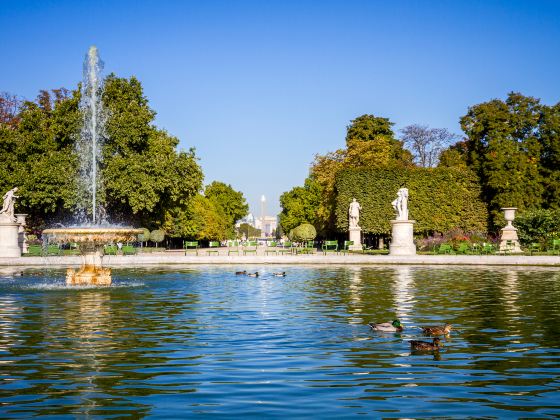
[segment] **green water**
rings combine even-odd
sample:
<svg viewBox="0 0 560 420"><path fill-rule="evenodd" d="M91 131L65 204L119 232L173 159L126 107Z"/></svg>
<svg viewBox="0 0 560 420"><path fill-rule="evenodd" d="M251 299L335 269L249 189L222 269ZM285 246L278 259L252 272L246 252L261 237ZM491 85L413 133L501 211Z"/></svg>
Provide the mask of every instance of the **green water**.
<svg viewBox="0 0 560 420"><path fill-rule="evenodd" d="M213 418L281 418L414 417L531 418L560 416L560 270L528 268L400 267L293 267L237 266L172 270L115 270L112 288L66 288L63 270L33 270L6 272L0 278L0 418L27 418L40 415L55 418L181 418L202 416ZM422 338L419 325L451 323L455 326L440 353L411 354L409 340ZM402 334L383 334L372 331L367 322L400 319L406 328ZM233 274L240 269L260 272L258 279ZM271 276L273 271L287 271L285 278Z"/></svg>

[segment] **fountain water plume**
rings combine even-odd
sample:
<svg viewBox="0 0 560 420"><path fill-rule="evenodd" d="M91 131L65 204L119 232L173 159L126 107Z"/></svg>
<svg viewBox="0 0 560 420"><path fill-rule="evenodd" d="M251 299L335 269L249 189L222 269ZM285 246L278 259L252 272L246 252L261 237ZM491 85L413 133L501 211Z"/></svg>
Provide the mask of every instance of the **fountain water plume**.
<svg viewBox="0 0 560 420"><path fill-rule="evenodd" d="M83 115L83 123L79 138L76 144L76 150L79 157L80 165L79 189L80 189L79 211L82 223L87 221L93 225L101 223L99 215L105 213L99 209L97 193L102 186L99 174L99 167L101 160L101 150L106 137L105 126L107 114L102 102L102 94L103 88L102 71L105 63L100 59L96 46L91 46L84 61L83 74L82 94L79 107ZM91 220L88 218L91 213Z"/></svg>
<svg viewBox="0 0 560 420"><path fill-rule="evenodd" d="M107 115L102 102L103 84L101 74L103 63L99 58L97 48L93 46L89 49L84 65L84 76L80 109L84 116L80 137L76 143L76 149L80 162L80 171L79 184L80 196L78 214L80 227L47 229L42 232L50 241L62 244L74 243L78 244L83 263L78 271L71 268L67 269L66 282L70 285L110 285L112 281L110 268L105 268L102 263L105 244L134 241L143 230L129 227L121 227L109 226L105 222L105 209L98 204L97 193L102 186L99 170L102 155L101 150L106 137L105 126ZM91 220L87 217L91 213Z"/></svg>

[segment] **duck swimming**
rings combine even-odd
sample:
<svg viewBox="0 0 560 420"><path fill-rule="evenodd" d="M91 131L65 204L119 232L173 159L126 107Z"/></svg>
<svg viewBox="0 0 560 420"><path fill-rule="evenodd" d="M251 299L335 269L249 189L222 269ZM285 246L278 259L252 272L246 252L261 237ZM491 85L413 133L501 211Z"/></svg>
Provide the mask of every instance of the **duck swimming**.
<svg viewBox="0 0 560 420"><path fill-rule="evenodd" d="M404 329L403 328L399 320L395 320L391 323L392 322L378 323L369 323L368 325L374 330L384 332L400 332Z"/></svg>
<svg viewBox="0 0 560 420"><path fill-rule="evenodd" d="M275 272L271 274L274 276L279 277L284 277L286 276L286 272Z"/></svg>
<svg viewBox="0 0 560 420"><path fill-rule="evenodd" d="M432 343L424 341L411 340L410 343L412 352L413 351L436 351L440 349L440 339L436 337L434 337Z"/></svg>
<svg viewBox="0 0 560 420"><path fill-rule="evenodd" d="M421 327L425 335L439 336L440 335L448 335L452 329L452 325L450 324L446 324L443 326L431 326Z"/></svg>
<svg viewBox="0 0 560 420"><path fill-rule="evenodd" d="M234 273L237 275L243 275L247 274L246 270L242 271L238 271Z"/></svg>
<svg viewBox="0 0 560 420"><path fill-rule="evenodd" d="M253 273L248 273L245 275L252 277L258 277L259 275L259 273L257 272Z"/></svg>

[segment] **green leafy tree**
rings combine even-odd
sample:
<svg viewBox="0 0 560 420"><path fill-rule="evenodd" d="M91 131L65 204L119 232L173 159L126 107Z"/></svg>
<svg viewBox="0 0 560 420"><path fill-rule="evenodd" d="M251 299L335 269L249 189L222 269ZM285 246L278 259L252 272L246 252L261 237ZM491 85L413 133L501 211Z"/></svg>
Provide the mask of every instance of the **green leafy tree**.
<svg viewBox="0 0 560 420"><path fill-rule="evenodd" d="M353 120L347 128L346 143L346 149L342 149L323 155L317 155L311 167L310 175L317 183L321 191L321 201L317 210L317 218L315 224L321 233L331 232L335 231L335 201L336 197L335 180L337 173L348 168L372 168L405 167L413 166L412 155L409 151L403 148L403 143L395 138L391 122L386 118L382 118L371 115L363 115Z"/></svg>
<svg viewBox="0 0 560 420"><path fill-rule="evenodd" d="M105 200L109 214L126 219L130 215L141 224L155 220L165 221L167 210L176 207L186 209L191 200L201 188L203 175L197 162L194 150L186 151L177 151L179 140L152 125L155 112L148 107L148 102L144 95L140 82L136 78L124 79L111 75L106 79L103 100L110 112L110 117L107 127L108 139L104 149L105 165L103 173L106 195Z"/></svg>
<svg viewBox="0 0 560 420"><path fill-rule="evenodd" d="M518 215L513 223L518 230L519 239L523 245L528 245L532 243L539 243L542 249L545 249L549 246L552 239L560 238L560 209L537 209L524 212Z"/></svg>
<svg viewBox="0 0 560 420"><path fill-rule="evenodd" d="M312 224L305 223L298 226L292 230L292 239L299 242L303 242L313 240L317 235L316 229Z"/></svg>
<svg viewBox="0 0 560 420"><path fill-rule="evenodd" d="M242 237L244 235L246 239L252 238L256 238L260 237L261 233L261 230L256 228L252 226L247 223L241 223L239 227L239 233Z"/></svg>
<svg viewBox="0 0 560 420"><path fill-rule="evenodd" d="M496 224L501 218L500 208L514 206L522 210L540 207L543 203L543 180L540 165L542 146L540 141L539 124L542 116L543 108L538 99L511 92L506 101L494 100L471 107L465 116L461 118L461 126L466 135L467 163L478 175L482 183L484 197L488 205L492 220Z"/></svg>
<svg viewBox="0 0 560 420"><path fill-rule="evenodd" d="M237 221L246 216L249 211L249 207L244 197L242 192L235 191L231 186L222 182L215 181L206 187L205 192L205 197L209 200L218 208L220 208L226 219L227 228L225 233L227 237L232 237L234 232Z"/></svg>
<svg viewBox="0 0 560 420"><path fill-rule="evenodd" d="M280 215L280 224L282 231L287 232L305 222L313 224L317 221L317 211L319 207L321 198L321 193L319 185L311 178L307 178L303 187L295 187L291 190L282 194L280 198L280 204L282 208Z"/></svg>
<svg viewBox="0 0 560 420"><path fill-rule="evenodd" d="M156 244L156 249L158 245L158 244L162 242L164 240L165 236L165 232L162 230L158 230L153 230L150 234L150 240Z"/></svg>

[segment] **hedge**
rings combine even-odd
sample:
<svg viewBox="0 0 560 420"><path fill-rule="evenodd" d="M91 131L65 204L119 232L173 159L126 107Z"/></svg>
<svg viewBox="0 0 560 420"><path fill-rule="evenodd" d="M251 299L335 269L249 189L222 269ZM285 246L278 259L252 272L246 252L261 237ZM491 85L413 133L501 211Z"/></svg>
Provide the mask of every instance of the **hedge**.
<svg viewBox="0 0 560 420"><path fill-rule="evenodd" d="M481 189L475 174L468 169L448 168L398 168L394 169L349 169L339 172L336 177L335 186L337 196L336 203L336 229L341 232L348 232L348 206L355 197L362 207L359 224L363 233L385 235L391 232L390 220L396 219L391 203L397 196L397 191L404 186L409 189L409 218L417 221L413 228L416 234L431 234L435 232L445 232L455 228L460 228L466 232L486 232L488 216L486 205L481 199Z"/></svg>

